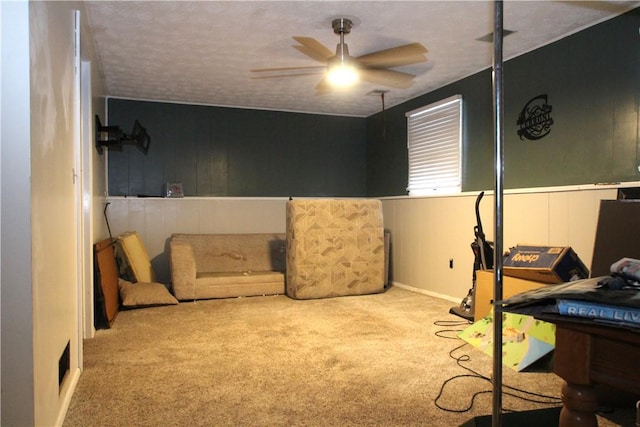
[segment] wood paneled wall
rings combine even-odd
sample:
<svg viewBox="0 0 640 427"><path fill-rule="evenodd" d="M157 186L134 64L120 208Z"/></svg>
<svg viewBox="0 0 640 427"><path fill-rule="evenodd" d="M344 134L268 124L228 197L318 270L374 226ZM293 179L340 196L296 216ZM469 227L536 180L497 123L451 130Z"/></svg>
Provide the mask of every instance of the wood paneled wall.
<svg viewBox="0 0 640 427"><path fill-rule="evenodd" d="M360 118L177 104L113 99L109 100L109 124L120 126L124 132L130 132L136 119L146 128L151 136L151 143L147 156L132 145L125 145L121 151L108 152L109 194L113 196L163 196L167 182L182 182L185 196L243 196L247 197L330 196L350 197L366 195L366 119Z"/></svg>

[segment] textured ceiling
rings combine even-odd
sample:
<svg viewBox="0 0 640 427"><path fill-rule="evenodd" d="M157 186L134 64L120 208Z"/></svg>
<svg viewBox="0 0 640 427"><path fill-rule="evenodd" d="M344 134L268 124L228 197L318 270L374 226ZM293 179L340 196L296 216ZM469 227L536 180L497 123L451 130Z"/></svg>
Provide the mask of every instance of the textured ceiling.
<svg viewBox="0 0 640 427"><path fill-rule="evenodd" d="M493 2L487 1L178 1L86 1L86 9L108 96L137 99L367 117L381 110L381 97L370 92L385 90L385 107L393 106L491 66L493 44L476 40L493 30ZM251 69L276 67L311 66L319 64L293 48L292 36L313 37L333 51L340 39L331 28L331 19L338 17L353 18L355 26L345 40L353 56L418 41L428 49L427 62L395 69L418 75L409 89L394 89L362 82L349 90L316 96L314 89L321 76L301 76L272 79L252 79ZM504 27L515 32L504 39L504 59L527 52L640 5L638 1L597 2L593 1L511 1L504 2Z"/></svg>

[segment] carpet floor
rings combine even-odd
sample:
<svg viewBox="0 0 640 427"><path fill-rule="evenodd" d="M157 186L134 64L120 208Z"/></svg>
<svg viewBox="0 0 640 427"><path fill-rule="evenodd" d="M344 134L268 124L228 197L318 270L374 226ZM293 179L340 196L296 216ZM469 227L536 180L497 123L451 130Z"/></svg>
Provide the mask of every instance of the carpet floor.
<svg viewBox="0 0 640 427"><path fill-rule="evenodd" d="M394 287L381 294L313 300L293 300L283 295L188 302L173 306L146 308L119 312L112 329L97 331L96 336L84 342L84 366L63 426L459 426L475 416L492 414L491 358L456 337L458 331L469 324L448 313L450 302ZM503 369L503 409L518 411L558 407L561 380L550 372L548 360L540 363L530 371L518 373L507 368ZM618 410L598 415L599 426L633 425L632 410Z"/></svg>

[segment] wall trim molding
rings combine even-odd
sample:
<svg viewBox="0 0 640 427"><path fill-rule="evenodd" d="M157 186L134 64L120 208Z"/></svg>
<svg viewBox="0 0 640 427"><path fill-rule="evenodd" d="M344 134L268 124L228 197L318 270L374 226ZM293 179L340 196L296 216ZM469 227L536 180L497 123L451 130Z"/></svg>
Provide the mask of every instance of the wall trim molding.
<svg viewBox="0 0 640 427"><path fill-rule="evenodd" d="M79 381L81 374L81 369L77 368L69 372L69 376L65 379L65 383L63 384L63 388L61 403L57 417L55 426L62 426L72 399Z"/></svg>
<svg viewBox="0 0 640 427"><path fill-rule="evenodd" d="M175 201L192 200L218 200L231 201L235 200L248 201L259 201L263 200L268 201L287 201L291 198L288 196L197 196L173 197L148 197L126 196L107 196L106 200L130 200L143 201L148 200L152 201L163 200ZM376 197L368 197L364 196L360 197L356 196L351 197L339 196L335 197L325 196L306 196L302 197L295 197L292 199L299 200L335 199L342 199L346 200L353 199L381 199Z"/></svg>
<svg viewBox="0 0 640 427"><path fill-rule="evenodd" d="M455 303L459 303L462 298L457 298L447 295L415 287L403 284L399 282L392 281L391 285L413 292L441 299Z"/></svg>
<svg viewBox="0 0 640 427"><path fill-rule="evenodd" d="M604 190L634 187L640 187L640 181L632 181L628 182L603 183L589 184L585 184L562 186L507 189L503 190L505 194L523 194L546 193L560 192L583 191ZM448 194L435 194L412 196L406 195L396 196L370 197L382 200L409 199L434 198L442 198L461 197L474 195L483 190L467 191L458 193ZM491 190L484 190L486 195L493 195L495 191Z"/></svg>

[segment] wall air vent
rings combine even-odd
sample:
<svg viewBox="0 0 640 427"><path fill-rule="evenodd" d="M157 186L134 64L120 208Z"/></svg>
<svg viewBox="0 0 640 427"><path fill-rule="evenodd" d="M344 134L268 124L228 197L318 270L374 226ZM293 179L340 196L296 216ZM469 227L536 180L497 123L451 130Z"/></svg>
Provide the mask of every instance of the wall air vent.
<svg viewBox="0 0 640 427"><path fill-rule="evenodd" d="M70 370L70 341L68 341L62 354L59 360L58 369L59 369L58 376L59 386L59 390L61 390L66 376Z"/></svg>

